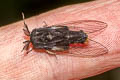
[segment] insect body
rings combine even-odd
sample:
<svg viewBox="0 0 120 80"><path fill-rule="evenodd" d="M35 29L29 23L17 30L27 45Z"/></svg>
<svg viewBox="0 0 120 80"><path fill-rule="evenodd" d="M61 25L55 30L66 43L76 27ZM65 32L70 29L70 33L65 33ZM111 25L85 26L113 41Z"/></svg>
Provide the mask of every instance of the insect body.
<svg viewBox="0 0 120 80"><path fill-rule="evenodd" d="M30 42L33 44L34 48L41 49L51 50L58 51L62 51L68 49L69 49L69 44L76 43L84 43L87 39L87 34L82 31L83 30L77 31L70 31L67 26L56 26L52 27L48 27L35 29L31 32L30 38Z"/></svg>
<svg viewBox="0 0 120 80"><path fill-rule="evenodd" d="M66 23L64 23L59 25L55 25L49 26L45 25L45 27L41 28L37 28L32 30L32 32L29 31L27 26L24 20L24 30L23 28L23 30L26 35L30 37L30 40L28 40L22 43L25 43L25 45L23 49L24 50L28 50L29 44L32 43L33 47L36 49L43 49L47 50L50 54L57 54L50 51L60 51L60 52L62 51L69 50L68 54L70 55L83 56L83 55L86 56L96 56L101 55L107 53L107 51L108 51L106 47L105 47L101 44L97 42L90 39L89 40L90 44L84 48L78 47L70 47L70 44L78 43L79 44L85 44L85 42L89 39L87 38L91 36L87 34L92 34L92 33L100 31L106 28L106 23L98 21L90 20L79 20L81 21L77 21ZM95 28L91 29L93 28L91 27L97 27ZM23 14L23 19L24 19L24 15ZM77 30L74 30L75 29Z"/></svg>

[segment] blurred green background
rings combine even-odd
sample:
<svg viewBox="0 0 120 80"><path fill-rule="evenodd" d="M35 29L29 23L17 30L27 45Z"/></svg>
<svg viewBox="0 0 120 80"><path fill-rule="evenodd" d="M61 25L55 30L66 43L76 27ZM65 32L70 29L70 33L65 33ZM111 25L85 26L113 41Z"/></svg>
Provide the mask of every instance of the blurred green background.
<svg viewBox="0 0 120 80"><path fill-rule="evenodd" d="M24 12L26 17L31 17L31 16L39 14L53 9L63 6L73 4L79 3L83 3L91 1L94 1L92 0L0 0L0 26L6 25L20 20L22 19L21 14L21 12ZM120 68L117 68L119 69L115 69L104 73L103 74L92 77L85 79L83 80L120 80L119 73L120 75Z"/></svg>

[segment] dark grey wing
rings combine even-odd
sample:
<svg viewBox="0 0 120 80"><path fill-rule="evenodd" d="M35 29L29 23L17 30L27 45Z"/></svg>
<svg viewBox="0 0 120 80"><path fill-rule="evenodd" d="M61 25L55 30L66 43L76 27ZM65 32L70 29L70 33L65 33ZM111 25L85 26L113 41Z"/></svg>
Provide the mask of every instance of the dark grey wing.
<svg viewBox="0 0 120 80"><path fill-rule="evenodd" d="M66 22L54 25L55 26L59 26L57 27L62 26L66 26L70 29L68 30L77 31L83 30L86 34L87 33L89 37L93 37L91 36L96 35L103 31L106 27L107 29L107 23L101 21L93 20L76 20L78 21L74 21Z"/></svg>
<svg viewBox="0 0 120 80"><path fill-rule="evenodd" d="M89 42L86 46L82 47L84 46L75 46L77 47L73 46L75 47L71 46L70 46L68 50L62 52L58 52L58 55L65 55L66 57L66 55L70 56L79 57L87 57L85 58L90 57L96 57L107 54L108 53L108 49L106 47L99 43L95 41L91 40L89 40Z"/></svg>

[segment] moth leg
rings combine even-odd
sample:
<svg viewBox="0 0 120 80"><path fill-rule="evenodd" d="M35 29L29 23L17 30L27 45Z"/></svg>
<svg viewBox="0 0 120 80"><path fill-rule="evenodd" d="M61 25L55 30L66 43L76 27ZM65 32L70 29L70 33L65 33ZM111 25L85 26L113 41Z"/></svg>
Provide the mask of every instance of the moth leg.
<svg viewBox="0 0 120 80"><path fill-rule="evenodd" d="M27 54L33 50L31 48L30 50L25 53Z"/></svg>
<svg viewBox="0 0 120 80"><path fill-rule="evenodd" d="M42 22L44 23L43 27L47 27L48 26L46 22L44 21Z"/></svg>
<svg viewBox="0 0 120 80"><path fill-rule="evenodd" d="M52 55L56 55L57 54L48 50L46 50L47 53Z"/></svg>
<svg viewBox="0 0 120 80"><path fill-rule="evenodd" d="M22 42L25 44L25 45L22 50L21 52L24 50L26 50L27 52L26 51L27 55L30 51L33 51L31 50L29 51L28 52L30 42L28 39L27 41Z"/></svg>
<svg viewBox="0 0 120 80"><path fill-rule="evenodd" d="M50 55L55 56L56 60L57 58L56 53L52 52L48 50L45 51Z"/></svg>
<svg viewBox="0 0 120 80"><path fill-rule="evenodd" d="M25 20L24 13L22 11L22 16L24 24L24 26L23 30L25 35L30 36L30 32L26 23L25 24Z"/></svg>

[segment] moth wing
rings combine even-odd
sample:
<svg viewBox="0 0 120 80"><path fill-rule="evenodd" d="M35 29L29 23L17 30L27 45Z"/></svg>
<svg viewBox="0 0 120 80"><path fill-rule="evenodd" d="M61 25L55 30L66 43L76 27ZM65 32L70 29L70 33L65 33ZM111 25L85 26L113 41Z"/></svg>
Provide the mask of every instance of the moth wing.
<svg viewBox="0 0 120 80"><path fill-rule="evenodd" d="M101 21L93 20L76 20L78 21L74 21L66 22L54 25L54 26L58 27L62 26L60 27L65 26L66 26L70 29L68 30L77 31L83 30L86 34L87 33L89 37L92 37L98 34L104 30L106 27L107 29L107 23Z"/></svg>
<svg viewBox="0 0 120 80"><path fill-rule="evenodd" d="M70 47L68 50L69 51L59 52L58 51L59 55L67 55L77 57L97 57L108 53L108 49L106 47L99 43L95 41L91 40L89 40L89 43L85 46L81 47L83 46L73 46L75 47L71 46Z"/></svg>
<svg viewBox="0 0 120 80"><path fill-rule="evenodd" d="M69 30L74 31L78 31L83 30L86 34L87 32L88 37L91 38L95 36L103 31L107 28L107 23L101 21L93 20L76 20L78 21L74 21L66 22L62 23L50 26L50 27L54 26L55 27L59 27L59 28L67 26L69 29ZM108 49L101 44L95 41L91 40L89 40L89 44L83 47L79 46L69 46L71 47L67 50L58 52L55 53L62 55L66 55L82 57L93 57L103 55L107 53L108 53Z"/></svg>

